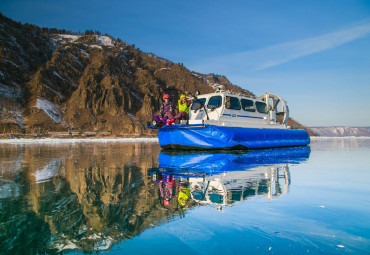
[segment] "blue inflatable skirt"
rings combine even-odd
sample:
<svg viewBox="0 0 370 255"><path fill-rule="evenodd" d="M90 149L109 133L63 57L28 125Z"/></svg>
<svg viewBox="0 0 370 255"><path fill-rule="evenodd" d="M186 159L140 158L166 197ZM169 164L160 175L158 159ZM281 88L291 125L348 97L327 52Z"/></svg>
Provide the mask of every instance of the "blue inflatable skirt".
<svg viewBox="0 0 370 255"><path fill-rule="evenodd" d="M303 146L310 144L310 138L307 131L298 129L281 129L253 128L231 127L208 125L168 125L158 128L154 128L159 130L158 136L159 142L161 147L167 149L247 149L273 148L280 147Z"/></svg>

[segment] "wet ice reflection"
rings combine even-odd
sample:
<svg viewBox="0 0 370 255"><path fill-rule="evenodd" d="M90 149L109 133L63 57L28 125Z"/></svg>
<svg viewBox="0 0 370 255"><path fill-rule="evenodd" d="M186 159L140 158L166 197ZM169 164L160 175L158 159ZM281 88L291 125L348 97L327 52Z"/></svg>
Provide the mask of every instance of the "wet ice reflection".
<svg viewBox="0 0 370 255"><path fill-rule="evenodd" d="M220 210L225 206L233 206L254 196L264 196L271 199L284 194L288 191L290 183L289 164L298 164L308 159L310 152L309 147L229 153L175 154L161 152L158 144L127 144L114 143L108 144L24 145L1 145L0 166L0 243L4 253L32 253L57 252L75 249L87 252L110 249L117 243L134 237L148 229L185 216L188 211L199 206L210 205Z"/></svg>

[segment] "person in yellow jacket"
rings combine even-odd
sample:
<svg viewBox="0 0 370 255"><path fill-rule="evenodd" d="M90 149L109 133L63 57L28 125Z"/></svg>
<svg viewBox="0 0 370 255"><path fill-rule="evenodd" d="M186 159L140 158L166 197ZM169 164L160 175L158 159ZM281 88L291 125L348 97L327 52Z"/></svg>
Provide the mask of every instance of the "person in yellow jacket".
<svg viewBox="0 0 370 255"><path fill-rule="evenodd" d="M188 120L189 118L189 107L191 103L192 102L188 101L185 94L181 94L180 97L180 99L178 101L178 107L179 113L177 113L174 117L175 120Z"/></svg>

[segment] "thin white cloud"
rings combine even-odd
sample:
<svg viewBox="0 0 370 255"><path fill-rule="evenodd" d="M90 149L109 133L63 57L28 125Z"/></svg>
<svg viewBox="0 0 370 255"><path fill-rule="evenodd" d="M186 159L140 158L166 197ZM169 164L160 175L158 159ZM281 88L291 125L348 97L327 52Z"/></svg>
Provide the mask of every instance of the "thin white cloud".
<svg viewBox="0 0 370 255"><path fill-rule="evenodd" d="M285 63L298 58L337 47L339 46L366 36L370 34L370 23L368 20L360 24L331 33L315 37L297 41L275 45L260 49L249 51L241 52L230 55L215 58L201 64L196 68L203 69L207 66L215 69L215 72L226 73L226 69L235 71L241 69L258 70L262 70Z"/></svg>

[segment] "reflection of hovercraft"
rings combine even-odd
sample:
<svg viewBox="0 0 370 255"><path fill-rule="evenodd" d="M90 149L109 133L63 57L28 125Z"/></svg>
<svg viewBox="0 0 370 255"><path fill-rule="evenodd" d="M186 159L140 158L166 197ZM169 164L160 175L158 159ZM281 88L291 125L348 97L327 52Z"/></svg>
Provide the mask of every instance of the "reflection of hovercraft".
<svg viewBox="0 0 370 255"><path fill-rule="evenodd" d="M184 152L180 153L174 152L161 152L158 159L159 167L162 171L171 172L175 174L187 173L192 174L205 174L207 175L230 171L244 170L260 166L279 164L286 163L293 164L297 164L308 159L310 152L310 147L306 146L304 147L291 147L274 149L256 150L252 150L245 153L241 153L226 152L222 153L218 152L212 153L198 153Z"/></svg>
<svg viewBox="0 0 370 255"><path fill-rule="evenodd" d="M285 148L262 150L256 150L245 153L216 153L212 154L208 152L201 154L161 152L158 159L159 163L159 168L155 169L149 169L149 173L154 173L159 172L184 178L185 177L189 180L192 198L200 204L212 204L216 205L220 208L225 205L231 205L235 202L245 200L252 196L261 195L267 196L269 199L286 193L290 184L290 177L288 164L298 164L308 159L310 152L310 147L290 147Z"/></svg>

